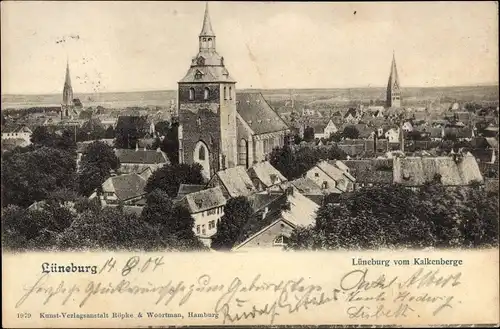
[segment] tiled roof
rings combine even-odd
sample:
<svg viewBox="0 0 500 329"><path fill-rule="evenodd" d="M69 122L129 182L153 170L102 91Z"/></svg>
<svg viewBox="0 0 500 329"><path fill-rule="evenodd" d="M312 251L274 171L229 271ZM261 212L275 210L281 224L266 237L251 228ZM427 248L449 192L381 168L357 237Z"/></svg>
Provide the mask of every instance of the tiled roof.
<svg viewBox="0 0 500 329"><path fill-rule="evenodd" d="M386 184L392 184L393 180L393 163L392 159L364 159L362 160L346 160L342 161L350 168L352 174L356 179L356 183L363 183Z"/></svg>
<svg viewBox="0 0 500 329"><path fill-rule="evenodd" d="M168 163L167 159L163 153L153 150L146 150L140 149L136 150L130 149L115 149L115 155L117 156L121 163L126 164L126 163L143 164L155 164Z"/></svg>
<svg viewBox="0 0 500 329"><path fill-rule="evenodd" d="M253 215L243 227L237 240L235 250L243 246L249 241L263 233L270 225L278 220L282 219L294 227L302 226L303 227L315 224L316 212L320 206L296 190L292 189L294 193L284 192L267 206L267 214L264 209L259 211Z"/></svg>
<svg viewBox="0 0 500 329"><path fill-rule="evenodd" d="M263 161L265 162L260 162L255 164L248 169L248 173L251 178L258 178L266 187L270 187L277 184L287 181L287 179L275 168L267 161Z"/></svg>
<svg viewBox="0 0 500 329"><path fill-rule="evenodd" d="M452 157L418 157L394 158L394 182L410 186L420 186L428 182L432 182L438 173L441 177L441 184L448 186L453 186L468 185L473 181L478 181L482 182L483 178L476 160L473 156L465 156L460 160L455 161Z"/></svg>
<svg viewBox="0 0 500 329"><path fill-rule="evenodd" d="M237 102L237 110L242 119L247 123L255 134L261 134L273 132L282 131L289 129L288 125L285 122L271 107L264 98L260 92L241 92L236 94Z"/></svg>
<svg viewBox="0 0 500 329"><path fill-rule="evenodd" d="M459 138L472 138L472 129L468 128L445 128L444 133L445 131L445 136L452 135L454 135Z"/></svg>
<svg viewBox="0 0 500 329"><path fill-rule="evenodd" d="M177 198L181 198L188 194L200 191L204 189L205 185L185 184L180 184L177 195Z"/></svg>
<svg viewBox="0 0 500 329"><path fill-rule="evenodd" d="M243 166L238 166L231 168L217 172L217 175L221 181L231 197L243 196L247 196L257 192L257 191L246 171Z"/></svg>
<svg viewBox="0 0 500 329"><path fill-rule="evenodd" d="M7 151L9 151L17 147L22 147L26 145L26 141L24 139L18 138L12 138L10 139L2 139L1 142L1 146L2 152Z"/></svg>
<svg viewBox="0 0 500 329"><path fill-rule="evenodd" d="M190 193L184 196L184 200L183 200L190 212L192 214L200 212L217 207L225 206L226 200L223 195L221 187L215 187L196 192Z"/></svg>
<svg viewBox="0 0 500 329"><path fill-rule="evenodd" d="M363 154L365 151L365 147L364 143L362 144L340 144L340 143L336 145L344 152L348 155L352 157L353 156L357 156Z"/></svg>
<svg viewBox="0 0 500 329"><path fill-rule="evenodd" d="M270 204L272 202L280 197L281 197L282 193L278 192L272 192L270 193L256 193L249 196L248 197L248 201L250 202L252 209L256 212L264 208Z"/></svg>
<svg viewBox="0 0 500 329"><path fill-rule="evenodd" d="M324 193L321 189L314 181L309 178L305 177L301 177L290 182L290 184L294 186L299 192L305 195L321 195Z"/></svg>
<svg viewBox="0 0 500 329"><path fill-rule="evenodd" d="M488 145L492 148L498 150L499 148L498 139L493 137L486 137L485 139Z"/></svg>
<svg viewBox="0 0 500 329"><path fill-rule="evenodd" d="M103 188L104 192L112 192L114 191L119 200L123 200L122 201L141 196L145 194L146 180L137 174L133 173L134 174L128 174L116 176L111 177L103 183Z"/></svg>
<svg viewBox="0 0 500 329"><path fill-rule="evenodd" d="M229 82L233 83L236 82L229 74L228 70L223 66L191 66L185 76L178 83L195 83L218 82ZM198 72L202 74L200 78L196 77Z"/></svg>

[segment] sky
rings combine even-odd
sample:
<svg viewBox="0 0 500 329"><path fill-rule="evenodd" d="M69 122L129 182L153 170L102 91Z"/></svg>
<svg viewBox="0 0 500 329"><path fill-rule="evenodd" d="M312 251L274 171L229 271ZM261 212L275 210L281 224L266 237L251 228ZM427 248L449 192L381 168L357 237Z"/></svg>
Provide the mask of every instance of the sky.
<svg viewBox="0 0 500 329"><path fill-rule="evenodd" d="M223 56L230 74L238 81L236 88L348 88L386 85L394 51L401 85L408 87L456 86L498 83L498 8L496 2L330 3L322 2L209 2L209 8L213 29L216 35L218 53ZM75 93L155 90L173 90L189 68L191 58L196 55L206 2L96 2L33 2L9 1L1 3L1 68L2 94L45 94L62 92L66 63L68 59Z"/></svg>

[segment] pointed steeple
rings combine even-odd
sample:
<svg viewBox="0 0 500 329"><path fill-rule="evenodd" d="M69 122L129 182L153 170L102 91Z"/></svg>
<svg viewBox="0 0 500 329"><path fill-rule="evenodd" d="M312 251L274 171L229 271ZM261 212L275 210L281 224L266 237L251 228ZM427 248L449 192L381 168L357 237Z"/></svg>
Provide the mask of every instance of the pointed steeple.
<svg viewBox="0 0 500 329"><path fill-rule="evenodd" d="M69 67L69 63L67 60L66 72L64 85L63 92L63 105L67 106L72 104L73 98L73 91L72 87L71 82Z"/></svg>
<svg viewBox="0 0 500 329"><path fill-rule="evenodd" d="M391 68L389 80L389 85L390 83L393 88L396 84L397 87L399 87L399 81L396 63L394 49L393 52L393 56L391 66Z"/></svg>
<svg viewBox="0 0 500 329"><path fill-rule="evenodd" d="M214 37L215 35L212 29L212 27L210 19L208 4L208 0L206 3L206 4L203 23L202 29L200 33L200 38L201 36L210 37Z"/></svg>
<svg viewBox="0 0 500 329"><path fill-rule="evenodd" d="M398 108L401 107L401 96L400 83L398 75L394 50L393 55L391 66L390 75L388 80L387 91L387 107L394 107Z"/></svg>

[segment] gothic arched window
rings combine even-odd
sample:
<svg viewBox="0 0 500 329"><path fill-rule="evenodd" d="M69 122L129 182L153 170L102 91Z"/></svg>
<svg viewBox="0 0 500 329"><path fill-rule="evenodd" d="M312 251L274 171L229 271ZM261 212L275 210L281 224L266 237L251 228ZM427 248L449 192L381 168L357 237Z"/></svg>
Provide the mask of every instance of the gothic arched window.
<svg viewBox="0 0 500 329"><path fill-rule="evenodd" d="M246 140L245 139L241 139L239 145L238 159L238 163L239 165L243 165L246 167L248 167L248 145Z"/></svg>
<svg viewBox="0 0 500 329"><path fill-rule="evenodd" d="M189 100L194 100L195 98L195 92L194 88L190 88L189 91Z"/></svg>
<svg viewBox="0 0 500 329"><path fill-rule="evenodd" d="M204 161L205 159L205 147L203 146L202 145L199 149L198 155L198 159Z"/></svg>
<svg viewBox="0 0 500 329"><path fill-rule="evenodd" d="M229 99L232 100L232 87L229 87Z"/></svg>
<svg viewBox="0 0 500 329"><path fill-rule="evenodd" d="M224 100L227 100L227 89L224 85L224 93L223 91L224 95Z"/></svg>
<svg viewBox="0 0 500 329"><path fill-rule="evenodd" d="M206 87L204 90L204 99L207 100L208 100L210 95L210 91L209 88Z"/></svg>

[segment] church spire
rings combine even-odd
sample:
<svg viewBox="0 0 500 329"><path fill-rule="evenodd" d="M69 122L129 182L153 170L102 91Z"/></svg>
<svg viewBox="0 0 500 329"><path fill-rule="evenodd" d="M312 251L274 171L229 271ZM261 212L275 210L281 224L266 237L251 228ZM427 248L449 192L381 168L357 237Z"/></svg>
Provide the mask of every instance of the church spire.
<svg viewBox="0 0 500 329"><path fill-rule="evenodd" d="M69 66L69 61L67 60L66 72L64 85L63 92L63 105L67 106L72 104L73 98L73 92L71 82Z"/></svg>
<svg viewBox="0 0 500 329"><path fill-rule="evenodd" d="M215 33L213 32L209 14L208 1L206 4L204 17L202 30L199 36L199 51L201 52L208 53L206 52L212 53L216 51L215 42Z"/></svg>
<svg viewBox="0 0 500 329"><path fill-rule="evenodd" d="M393 56L391 66L390 76L389 78L389 82L393 87L395 84L399 85L399 81L397 69L396 65L395 54L394 49L393 51Z"/></svg>
<svg viewBox="0 0 500 329"><path fill-rule="evenodd" d="M210 19L208 4L208 0L206 3L202 30L200 33L200 37L214 37L215 35L212 29L212 27Z"/></svg>
<svg viewBox="0 0 500 329"><path fill-rule="evenodd" d="M394 107L398 108L401 107L401 97L400 84L397 69L394 50L393 51L393 56L391 66L390 75L388 80L387 91L387 107Z"/></svg>

